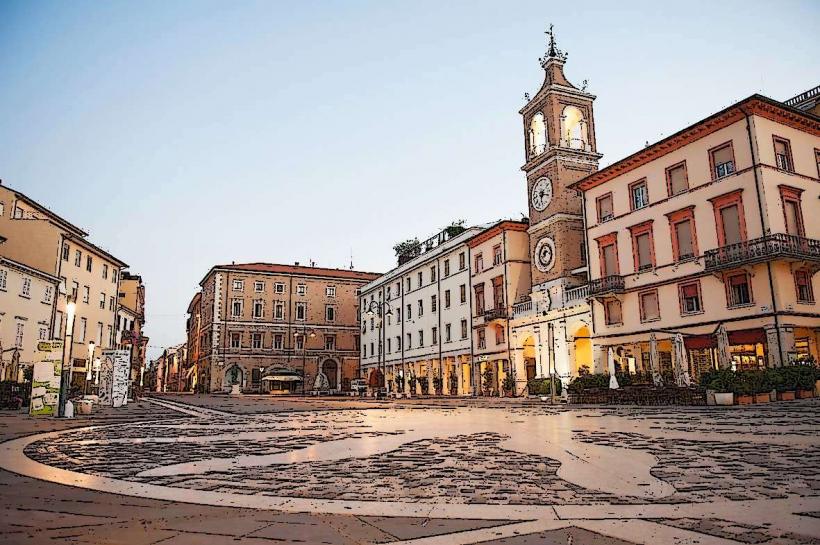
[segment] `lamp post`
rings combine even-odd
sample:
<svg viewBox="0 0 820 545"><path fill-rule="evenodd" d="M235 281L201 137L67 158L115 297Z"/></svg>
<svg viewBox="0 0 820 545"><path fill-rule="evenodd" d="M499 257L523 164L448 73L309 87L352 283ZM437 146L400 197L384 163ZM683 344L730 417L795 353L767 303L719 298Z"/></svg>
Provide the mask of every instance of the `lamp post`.
<svg viewBox="0 0 820 545"><path fill-rule="evenodd" d="M294 334L294 338L297 339L301 336L303 340L302 343L303 347L302 349L303 353L302 364L302 395L305 396L305 374L306 360L307 338L316 338L316 333L312 328L308 335L307 328L307 323L303 324L303 330L301 334L298 330Z"/></svg>
<svg viewBox="0 0 820 545"><path fill-rule="evenodd" d="M60 386L58 406L58 417L64 417L66 404L69 393L72 375L72 368L73 366L71 361L73 340L73 330L76 308L76 304L72 296L68 296L66 307L66 321L64 329L64 337ZM68 360L66 363L66 356Z"/></svg>
<svg viewBox="0 0 820 545"><path fill-rule="evenodd" d="M385 301L378 301L374 300L369 303L365 314L370 317L378 316L378 329L379 333L378 344L377 371L382 374L379 383L379 390L386 387L386 382L385 369L382 369L383 351L383 340L385 332L383 325L384 316L392 315L392 308L389 302ZM402 377L402 382L404 381L404 377Z"/></svg>
<svg viewBox="0 0 820 545"><path fill-rule="evenodd" d="M88 343L88 358L86 364L86 374L84 388L84 392L87 396L88 392L88 388L92 378L92 362L94 357L95 343L93 340Z"/></svg>
<svg viewBox="0 0 820 545"><path fill-rule="evenodd" d="M260 379L259 392L260 394L263 393L262 388L262 381L264 373L265 368L264 366L260 366L259 368L260 372Z"/></svg>

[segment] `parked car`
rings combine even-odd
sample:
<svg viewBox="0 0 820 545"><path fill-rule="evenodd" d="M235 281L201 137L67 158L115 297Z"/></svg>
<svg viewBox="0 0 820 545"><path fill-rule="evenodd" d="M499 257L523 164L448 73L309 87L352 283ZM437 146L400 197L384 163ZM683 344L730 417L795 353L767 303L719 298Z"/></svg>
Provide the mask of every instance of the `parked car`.
<svg viewBox="0 0 820 545"><path fill-rule="evenodd" d="M358 394L361 394L367 391L367 382L363 379L352 379L350 385L350 390Z"/></svg>

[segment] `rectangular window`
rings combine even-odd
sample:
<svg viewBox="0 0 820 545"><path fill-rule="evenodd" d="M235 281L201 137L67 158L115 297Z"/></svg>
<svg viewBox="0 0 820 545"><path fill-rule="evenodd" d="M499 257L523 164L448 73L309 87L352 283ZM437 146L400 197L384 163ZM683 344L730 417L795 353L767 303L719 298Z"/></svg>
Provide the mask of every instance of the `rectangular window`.
<svg viewBox="0 0 820 545"><path fill-rule="evenodd" d="M450 263L449 259L446 259L444 262L444 273L445 277L448 277L450 274Z"/></svg>
<svg viewBox="0 0 820 545"><path fill-rule="evenodd" d="M639 271L650 269L653 267L652 251L651 246L651 238L649 233L641 233L643 234L636 235L633 240L635 248L634 248L636 256L636 269Z"/></svg>
<svg viewBox="0 0 820 545"><path fill-rule="evenodd" d="M77 268L81 266L82 254L81 250L77 249L75 252L74 264Z"/></svg>
<svg viewBox="0 0 820 545"><path fill-rule="evenodd" d="M483 314L485 310L484 285L483 284L479 284L474 287L475 297L475 304L477 316Z"/></svg>
<svg viewBox="0 0 820 545"><path fill-rule="evenodd" d="M47 328L43 327L39 328L38 340L39 340L43 341L48 340L48 332Z"/></svg>
<svg viewBox="0 0 820 545"><path fill-rule="evenodd" d="M412 348L412 335L411 333L407 333L406 336L406 347L408 350Z"/></svg>
<svg viewBox="0 0 820 545"><path fill-rule="evenodd" d="M432 294L431 299L431 312L437 312L437 296Z"/></svg>
<svg viewBox="0 0 820 545"><path fill-rule="evenodd" d="M274 349L282 349L283 347L283 342L284 336L281 334L275 334L274 337Z"/></svg>
<svg viewBox="0 0 820 545"><path fill-rule="evenodd" d="M433 345L437 345L438 343L438 331L437 327L432 327L431 334L432 332L431 339L431 344Z"/></svg>
<svg viewBox="0 0 820 545"><path fill-rule="evenodd" d="M466 257L464 252L459 253L459 270L464 270L466 267Z"/></svg>
<svg viewBox="0 0 820 545"><path fill-rule="evenodd" d="M814 303L813 287L811 281L811 275L808 271L803 269L804 270L796 270L794 274L797 298L797 301L803 303Z"/></svg>
<svg viewBox="0 0 820 545"><path fill-rule="evenodd" d="M72 292L71 290L72 297L75 302L78 300L78 294L79 286L78 282L74 281L72 283Z"/></svg>
<svg viewBox="0 0 820 545"><path fill-rule="evenodd" d="M676 261L681 261L693 258L695 255L695 248L692 224L692 219L686 219L673 224L673 243L674 257Z"/></svg>
<svg viewBox="0 0 820 545"><path fill-rule="evenodd" d="M254 288L255 292L263 292L264 290L264 282L260 281L255 281L254 284Z"/></svg>
<svg viewBox="0 0 820 545"><path fill-rule="evenodd" d="M80 321L80 332L78 337L80 342L84 343L86 339L87 325L87 319L83 317Z"/></svg>
<svg viewBox="0 0 820 545"><path fill-rule="evenodd" d="M423 347L424 345L424 332L423 330L419 330L418 333L418 345L419 347Z"/></svg>
<svg viewBox="0 0 820 545"><path fill-rule="evenodd" d="M752 295L749 276L746 272L729 274L726 280L727 298L727 306L731 308L737 306L747 305L752 303Z"/></svg>
<svg viewBox="0 0 820 545"><path fill-rule="evenodd" d="M20 295L24 297L28 298L30 297L31 283L31 278L27 277L23 277L21 286L21 290ZM87 300L84 302L88 302Z"/></svg>
<svg viewBox="0 0 820 545"><path fill-rule="evenodd" d="M387 286L386 290L386 294L385 299L389 301L391 298L391 286Z"/></svg>
<svg viewBox="0 0 820 545"><path fill-rule="evenodd" d="M406 284L405 293L410 291L411 289L411 278L407 277L409 278L406 278Z"/></svg>
<svg viewBox="0 0 820 545"><path fill-rule="evenodd" d="M605 320L606 325L618 325L622 324L622 319L621 304L619 300L615 299L608 299L604 302Z"/></svg>
<svg viewBox="0 0 820 545"><path fill-rule="evenodd" d="M99 308L105 310L107 297L105 293L100 293Z"/></svg>
<svg viewBox="0 0 820 545"><path fill-rule="evenodd" d="M805 232L803 218L801 202L801 197L803 190L782 185L779 186L785 219L786 231L789 235L805 236Z"/></svg>
<svg viewBox="0 0 820 545"><path fill-rule="evenodd" d="M606 243L599 241L600 247L599 246L600 254L601 276L604 277L618 275L619 271L617 255L617 246L612 236L612 242Z"/></svg>
<svg viewBox="0 0 820 545"><path fill-rule="evenodd" d="M740 220L739 209L737 205L732 205L721 208L720 213L720 218L724 241L722 245L728 245L740 243L743 239L741 235L740 226Z"/></svg>
<svg viewBox="0 0 820 545"><path fill-rule="evenodd" d="M114 307L115 305L114 301L115 301L113 296L110 296L109 299L109 309L110 311L114 311Z"/></svg>
<svg viewBox="0 0 820 545"><path fill-rule="evenodd" d="M104 279L108 279L108 264L103 264L102 273L102 278Z"/></svg>
<svg viewBox="0 0 820 545"><path fill-rule="evenodd" d="M503 326L497 325L495 328L495 339L496 345L504 344L505 340L505 330Z"/></svg>
<svg viewBox="0 0 820 545"><path fill-rule="evenodd" d="M87 256L86 259L86 269L88 272L92 272L92 258L91 256Z"/></svg>
<svg viewBox="0 0 820 545"><path fill-rule="evenodd" d="M433 283L436 281L436 268L434 264L430 269L430 282Z"/></svg>
<svg viewBox="0 0 820 545"><path fill-rule="evenodd" d="M423 310L423 300L419 299L417 302L418 310L418 316L423 316L424 311Z"/></svg>
<svg viewBox="0 0 820 545"><path fill-rule="evenodd" d="M332 305L327 305L326 308L326 322L335 322L335 307Z"/></svg>
<svg viewBox="0 0 820 545"><path fill-rule="evenodd" d="M450 342L451 340L451 324L447 323L449 324L445 324L445 342Z"/></svg>
<svg viewBox="0 0 820 545"><path fill-rule="evenodd" d="M262 318L264 315L264 305L263 301L258 299L254 301L253 308L253 318Z"/></svg>
<svg viewBox="0 0 820 545"><path fill-rule="evenodd" d="M478 349L486 349L486 328L482 327L477 330L477 345Z"/></svg>
<svg viewBox="0 0 820 545"><path fill-rule="evenodd" d="M57 311L55 315L55 320L54 324L55 332L54 337L57 339L62 339L62 336L64 328L64 315L62 311Z"/></svg>
<svg viewBox="0 0 820 545"><path fill-rule="evenodd" d="M397 351L401 350L402 346L401 341L402 340L400 336L396 336L395 338L396 342L396 349Z"/></svg>
<svg viewBox="0 0 820 545"><path fill-rule="evenodd" d="M15 347L22 348L23 344L24 330L24 324L19 322L16 324Z"/></svg>
<svg viewBox="0 0 820 545"><path fill-rule="evenodd" d="M261 349L262 347L262 340L263 338L261 333L254 333L252 336L252 348L257 349Z"/></svg>
<svg viewBox="0 0 820 545"><path fill-rule="evenodd" d="M466 284L462 284L461 286L460 284L460 302L461 304L465 304L467 300Z"/></svg>
<svg viewBox="0 0 820 545"><path fill-rule="evenodd" d="M0 269L0 290L6 290L7 288L7 283L8 271L4 269Z"/></svg>
<svg viewBox="0 0 820 545"><path fill-rule="evenodd" d="M411 320L412 316L412 306L411 304L407 304L406 307L406 311L405 320Z"/></svg>
<svg viewBox="0 0 820 545"><path fill-rule="evenodd" d="M232 317L240 317L242 314L243 301L240 299L232 299L231 313Z"/></svg>
<svg viewBox="0 0 820 545"><path fill-rule="evenodd" d="M306 295L307 287L305 284L298 284L297 287L296 291L297 295L303 296Z"/></svg>
<svg viewBox="0 0 820 545"><path fill-rule="evenodd" d="M718 246L725 246L740 243L746 239L746 233L742 199L742 190L739 190L710 199L714 210L718 242Z"/></svg>
<svg viewBox="0 0 820 545"><path fill-rule="evenodd" d="M327 286L326 289L326 297L328 297L332 298L336 296L336 287L334 286Z"/></svg>
<svg viewBox="0 0 820 545"><path fill-rule="evenodd" d="M296 320L301 321L306 321L306 303L302 302L296 302Z"/></svg>
<svg viewBox="0 0 820 545"><path fill-rule="evenodd" d="M117 269L113 269L111 274L112 282L112 283L116 284L118 281L118 275L119 271Z"/></svg>
<svg viewBox="0 0 820 545"><path fill-rule="evenodd" d="M648 195L648 190L646 180L644 179L633 183L629 185L631 200L630 198L631 210L637 210L645 207L649 204Z"/></svg>
<svg viewBox="0 0 820 545"><path fill-rule="evenodd" d="M451 293L449 289L445 291L444 298L445 307L446 309L450 308L451 304Z"/></svg>
<svg viewBox="0 0 820 545"><path fill-rule="evenodd" d="M283 294L285 291L285 284L280 282L276 282L278 283L275 283L274 288L275 293L279 294Z"/></svg>
<svg viewBox="0 0 820 545"><path fill-rule="evenodd" d="M49 285L45 287L43 297L43 303L49 304L52 302L53 292L53 287ZM0 271L0 275L2 275L2 271Z"/></svg>
<svg viewBox="0 0 820 545"><path fill-rule="evenodd" d="M787 171L793 172L793 163L789 140L774 136L773 138L774 146L775 160L777 168Z"/></svg>
<svg viewBox="0 0 820 545"><path fill-rule="evenodd" d="M233 280L232 285L232 289L235 291L242 291L244 288L244 282L241 280Z"/></svg>
<svg viewBox="0 0 820 545"><path fill-rule="evenodd" d="M304 336L300 335L295 336L295 349L298 350L304 350L305 348L305 340Z"/></svg>
<svg viewBox="0 0 820 545"><path fill-rule="evenodd" d="M503 283L503 276L499 276L492 279L493 293L493 308L498 309L503 309L505 306L504 300Z"/></svg>
<svg viewBox="0 0 820 545"><path fill-rule="evenodd" d="M388 354L392 352L392 338L388 337L386 340L386 353L388 353Z"/></svg>
<svg viewBox="0 0 820 545"><path fill-rule="evenodd" d="M680 194L688 190L688 180L686 166L686 162L682 162L666 169L666 174L668 194L670 197L676 195Z"/></svg>
<svg viewBox="0 0 820 545"><path fill-rule="evenodd" d="M83 295L82 299L83 303L84 303L88 304L90 300L90 290L89 286L83 286Z"/></svg>
<svg viewBox="0 0 820 545"><path fill-rule="evenodd" d="M735 172L735 165L732 142L729 142L710 150L710 163L712 166L713 179L718 179L729 175Z"/></svg>
<svg viewBox="0 0 820 545"><path fill-rule="evenodd" d="M658 294L657 290L650 291L639 294L641 321L644 322L652 321L660 319L660 315Z"/></svg>
<svg viewBox="0 0 820 545"><path fill-rule="evenodd" d="M691 282L693 283L679 284L679 293L681 314L683 315L700 313L703 309L699 282Z"/></svg>
<svg viewBox="0 0 820 545"><path fill-rule="evenodd" d="M599 224L610 220L614 217L613 210L613 203L612 194L608 193L596 199L597 215Z"/></svg>
<svg viewBox="0 0 820 545"><path fill-rule="evenodd" d="M284 317L284 303L280 302L276 302L274 308L274 313L275 311L274 318L277 320L282 320Z"/></svg>
<svg viewBox="0 0 820 545"><path fill-rule="evenodd" d="M336 339L335 335L326 335L324 336L325 346L325 350L335 350L336 344Z"/></svg>
<svg viewBox="0 0 820 545"><path fill-rule="evenodd" d="M479 273L483 271L483 257L481 253L477 253L474 259L475 263L475 269L474 273Z"/></svg>
<svg viewBox="0 0 820 545"><path fill-rule="evenodd" d="M423 275L421 271L420 270L417 274L417 287L420 288L423 286Z"/></svg>
<svg viewBox="0 0 820 545"><path fill-rule="evenodd" d="M467 320L462 318L461 323L461 337L462 339L466 339L468 334L468 327Z"/></svg>
<svg viewBox="0 0 820 545"><path fill-rule="evenodd" d="M62 260L65 261L69 261L69 255L70 249L68 244L64 244L62 248Z"/></svg>
<svg viewBox="0 0 820 545"><path fill-rule="evenodd" d="M233 348L241 348L241 334L239 333L231 333L230 336L230 347Z"/></svg>
<svg viewBox="0 0 820 545"><path fill-rule="evenodd" d="M497 265L501 264L502 260L502 249L500 244L493 247L493 265Z"/></svg>

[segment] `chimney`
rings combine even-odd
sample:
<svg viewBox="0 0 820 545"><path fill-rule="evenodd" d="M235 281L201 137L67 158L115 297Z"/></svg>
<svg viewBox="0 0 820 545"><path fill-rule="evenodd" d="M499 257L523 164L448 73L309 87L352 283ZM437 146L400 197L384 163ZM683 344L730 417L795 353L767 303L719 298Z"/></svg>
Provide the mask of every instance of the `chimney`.
<svg viewBox="0 0 820 545"><path fill-rule="evenodd" d="M295 263L295 266L299 266L299 262L297 260Z"/></svg>

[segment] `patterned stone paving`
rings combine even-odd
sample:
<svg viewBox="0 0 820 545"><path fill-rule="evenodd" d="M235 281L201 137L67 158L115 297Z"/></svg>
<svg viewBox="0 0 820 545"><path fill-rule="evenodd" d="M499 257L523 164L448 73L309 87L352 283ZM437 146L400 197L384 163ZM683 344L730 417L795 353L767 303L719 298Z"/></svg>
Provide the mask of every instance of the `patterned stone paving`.
<svg viewBox="0 0 820 545"><path fill-rule="evenodd" d="M317 401L271 413L261 412L259 400L248 401L250 409L237 410L243 402L234 398L222 406L219 399L197 398L198 408L165 399L162 403L186 411L184 416L128 425L94 426L31 437L0 445L10 464L20 472L60 482L147 498L312 513L351 513L361 521L418 520L492 520L449 532L447 542L537 543L665 543L782 543L788 545L820 543L820 440L820 405L816 400L745 408L607 408L573 409L525 404L493 408L487 406L355 405L330 409ZM430 531L395 539L434 540Z"/></svg>

